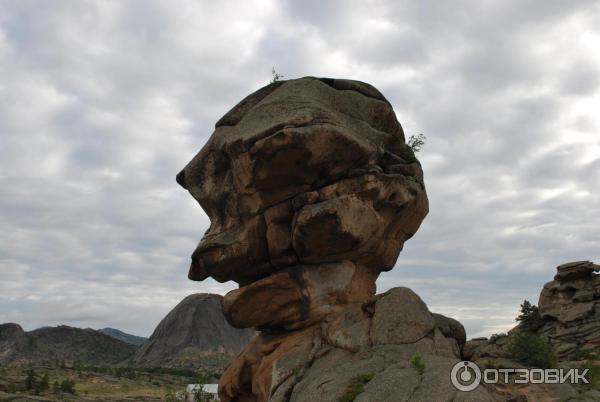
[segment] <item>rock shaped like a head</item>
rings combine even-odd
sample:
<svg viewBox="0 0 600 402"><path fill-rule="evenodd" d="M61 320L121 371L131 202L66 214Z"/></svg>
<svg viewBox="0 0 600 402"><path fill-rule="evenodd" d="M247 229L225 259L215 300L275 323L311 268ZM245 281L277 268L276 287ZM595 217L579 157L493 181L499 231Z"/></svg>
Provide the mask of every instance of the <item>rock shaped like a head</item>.
<svg viewBox="0 0 600 402"><path fill-rule="evenodd" d="M299 328L320 320L340 305L364 301L374 294L377 275L393 267L405 241L415 233L429 210L421 166L405 140L403 131L390 104L376 88L362 82L346 80L307 77L294 80L275 82L249 95L219 120L209 141L177 176L177 182L190 192L210 217L211 224L192 256L189 279L201 281L210 276L221 282L235 280L241 287L225 296L224 310L232 325L240 327L270 327Z"/></svg>

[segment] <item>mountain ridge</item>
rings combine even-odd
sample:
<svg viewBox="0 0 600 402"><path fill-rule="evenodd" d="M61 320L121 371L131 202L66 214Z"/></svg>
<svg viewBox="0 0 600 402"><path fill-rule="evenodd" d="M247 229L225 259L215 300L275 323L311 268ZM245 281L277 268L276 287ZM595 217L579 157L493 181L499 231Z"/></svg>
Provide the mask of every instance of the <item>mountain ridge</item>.
<svg viewBox="0 0 600 402"><path fill-rule="evenodd" d="M106 327L104 328L96 330L114 338L133 345L139 346L148 340L148 338L140 336L130 334L115 328Z"/></svg>
<svg viewBox="0 0 600 402"><path fill-rule="evenodd" d="M67 361L72 362L83 362L87 364L116 364L125 360L135 352L137 347L90 328L83 329L64 325L53 327L44 327L29 331L24 331L20 325L15 323L0 324L0 365L6 365L21 366L31 364L57 364Z"/></svg>

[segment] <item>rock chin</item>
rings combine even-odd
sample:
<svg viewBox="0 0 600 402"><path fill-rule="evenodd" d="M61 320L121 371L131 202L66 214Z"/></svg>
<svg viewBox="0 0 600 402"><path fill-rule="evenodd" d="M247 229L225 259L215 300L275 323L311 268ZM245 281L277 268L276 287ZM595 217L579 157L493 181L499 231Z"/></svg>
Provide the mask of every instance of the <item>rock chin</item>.
<svg viewBox="0 0 600 402"><path fill-rule="evenodd" d="M451 386L449 374L452 368L460 359L459 344L464 342L464 328L457 321L430 312L424 302L408 288L393 288L387 292L373 297L365 303L352 304L329 315L320 323L297 330L264 331L250 343L226 371L220 380L219 395L223 402L243 401L306 402L315 400L336 402L345 395L349 385L359 377L368 379L357 401L440 400L452 400L459 392ZM471 395L480 401L494 401L492 395L481 386ZM424 371L420 372L410 362L416 355L420 355L425 365Z"/></svg>

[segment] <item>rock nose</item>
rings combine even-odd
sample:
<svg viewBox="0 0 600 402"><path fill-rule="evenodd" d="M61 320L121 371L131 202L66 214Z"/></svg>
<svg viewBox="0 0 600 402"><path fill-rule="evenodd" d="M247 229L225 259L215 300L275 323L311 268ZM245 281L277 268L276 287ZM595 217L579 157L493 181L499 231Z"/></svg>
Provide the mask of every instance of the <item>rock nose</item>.
<svg viewBox="0 0 600 402"><path fill-rule="evenodd" d="M185 182L185 170L181 170L176 176L176 180L178 184L182 187L187 190L187 188Z"/></svg>

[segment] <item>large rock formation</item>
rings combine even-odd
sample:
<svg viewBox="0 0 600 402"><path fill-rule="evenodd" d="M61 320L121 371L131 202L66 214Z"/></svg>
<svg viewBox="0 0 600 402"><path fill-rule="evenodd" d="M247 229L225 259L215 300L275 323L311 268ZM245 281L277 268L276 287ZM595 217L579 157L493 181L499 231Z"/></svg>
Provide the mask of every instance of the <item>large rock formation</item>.
<svg viewBox="0 0 600 402"><path fill-rule="evenodd" d="M201 293L187 296L161 321L147 342L140 347L132 358L132 363L144 366L157 366L198 367L220 366L227 363L234 356L239 353L255 334L254 330L233 328L226 320L222 312L221 302L222 296L214 294L208 294Z"/></svg>
<svg viewBox="0 0 600 402"><path fill-rule="evenodd" d="M567 358L579 350L592 349L600 346L600 275L595 274L600 271L600 266L587 261L579 261L559 266L553 281L546 283L540 295L538 305L540 314L544 323L537 332L549 339L555 351L559 358Z"/></svg>
<svg viewBox="0 0 600 402"><path fill-rule="evenodd" d="M95 365L120 363L131 356L138 347L121 341L93 329L83 329L66 326L46 327L26 332L18 324L7 323L0 325L0 366L24 366L34 364L46 364L51 365L64 362L71 364L77 362Z"/></svg>
<svg viewBox="0 0 600 402"><path fill-rule="evenodd" d="M177 176L177 181L199 202L211 219L211 225L193 254L189 277L195 281L211 277L219 281L235 281L241 286L224 297L223 308L228 321L236 327L260 329L260 333L235 360L220 380L221 401L336 401L349 392L363 391L354 401L440 400L453 398L456 392L450 383L449 370L459 359L459 347L464 341L464 328L452 319L430 313L421 299L408 288L397 288L375 297L375 282L380 272L392 269L405 241L414 235L429 210L421 166L408 145L391 105L376 88L359 81L309 78L275 82L249 95L217 122L215 130L205 146ZM474 393L457 395L455 400L492 400L483 387ZM419 352L427 368L423 371L411 366L408 361Z"/></svg>

